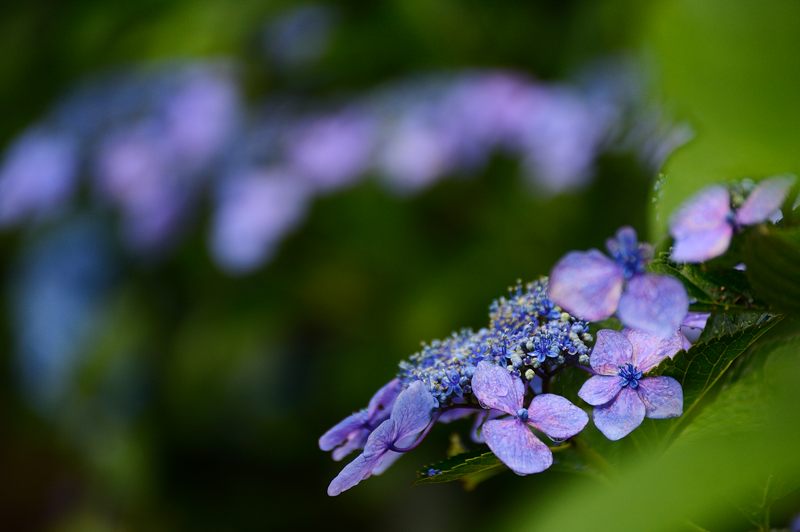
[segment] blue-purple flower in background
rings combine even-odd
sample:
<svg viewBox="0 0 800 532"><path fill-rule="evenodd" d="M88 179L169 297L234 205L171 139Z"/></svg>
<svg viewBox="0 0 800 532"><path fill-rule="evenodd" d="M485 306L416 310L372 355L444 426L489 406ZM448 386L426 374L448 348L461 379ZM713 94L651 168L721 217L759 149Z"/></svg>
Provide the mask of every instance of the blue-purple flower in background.
<svg viewBox="0 0 800 532"><path fill-rule="evenodd" d="M345 467L333 480L328 487L328 495L335 496L353 487L363 480L374 474L379 474L386 470L402 453L414 447L432 424L434 420L433 412L438 406L437 402L422 382L416 381L400 393L394 404L390 417L384 421L369 435L362 453Z"/></svg>
<svg viewBox="0 0 800 532"><path fill-rule="evenodd" d="M734 233L743 227L765 222L778 212L795 180L794 176L778 176L761 181L737 210L732 207L732 199L729 189L722 185L715 185L702 190L688 201L675 213L670 221L670 233L675 240L671 255L672 259L679 262L699 263L722 255L727 251Z"/></svg>
<svg viewBox="0 0 800 532"><path fill-rule="evenodd" d="M399 379L393 379L376 392L370 401L368 407L352 414L344 419L325 433L319 440L320 449L324 451L332 451L333 460L339 461L353 451L363 448L371 432L379 425L389 417L396 399L401 390L401 384Z"/></svg>
<svg viewBox="0 0 800 532"><path fill-rule="evenodd" d="M626 326L664 337L672 335L677 331L688 311L688 297L682 284L673 277L646 272L646 266L652 257L652 246L638 242L636 233L631 227L623 227L606 244L610 257L595 249L584 252L570 252L556 264L551 273L548 295L553 302L579 318L591 321L600 321L616 314Z"/></svg>
<svg viewBox="0 0 800 532"><path fill-rule="evenodd" d="M489 362L480 362L472 379L472 388L482 406L508 414L513 417L487 420L483 425L482 436L494 454L517 474L522 475L537 473L549 468L553 460L551 450L532 433L529 426L536 428L555 440L564 440L580 432L589 421L586 413L561 396L550 394L536 395L527 408L523 408L525 386L521 379L510 374L507 370Z"/></svg>
<svg viewBox="0 0 800 532"><path fill-rule="evenodd" d="M590 362L595 375L585 382L577 394L586 402L595 407L593 417L595 425L609 440L618 440L627 435L641 424L645 417L659 419L681 416L683 408L683 394L681 386L675 379L665 376L644 377L666 358L673 356L683 348L683 337L678 332L669 338L661 338L630 329L621 332L605 329L598 332L597 341L590 357Z"/></svg>

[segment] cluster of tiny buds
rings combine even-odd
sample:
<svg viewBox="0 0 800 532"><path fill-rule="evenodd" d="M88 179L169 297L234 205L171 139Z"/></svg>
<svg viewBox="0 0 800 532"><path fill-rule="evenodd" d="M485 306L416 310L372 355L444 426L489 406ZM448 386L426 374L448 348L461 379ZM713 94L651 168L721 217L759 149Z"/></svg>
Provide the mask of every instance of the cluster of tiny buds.
<svg viewBox="0 0 800 532"><path fill-rule="evenodd" d="M548 374L567 363L587 365L592 338L587 322L577 319L554 304L547 296L547 278L524 285L520 283L509 289L509 297L502 297L493 302L490 308L490 326L475 332L465 329L445 339L423 344L422 349L400 364L399 378L405 385L417 380L423 381L442 407L471 402L471 379L477 365L480 361L489 361L506 368L509 372L530 382L538 375Z"/></svg>

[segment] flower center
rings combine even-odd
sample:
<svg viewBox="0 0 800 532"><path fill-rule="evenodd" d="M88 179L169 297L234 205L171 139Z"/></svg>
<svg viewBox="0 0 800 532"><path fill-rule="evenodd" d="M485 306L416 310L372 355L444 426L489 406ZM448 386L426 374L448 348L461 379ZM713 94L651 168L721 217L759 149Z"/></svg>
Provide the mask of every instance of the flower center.
<svg viewBox="0 0 800 532"><path fill-rule="evenodd" d="M644 273L646 265L649 261L651 257L651 250L648 246L641 244L637 241L636 233L630 228L623 228L612 238L607 241L606 246L610 255L622 270L625 278L629 279L638 274Z"/></svg>
<svg viewBox="0 0 800 532"><path fill-rule="evenodd" d="M639 385L639 381L642 377L642 372L632 364L630 363L619 367L619 372L618 374L621 380L619 384L623 387L629 386L632 389L637 389Z"/></svg>
<svg viewBox="0 0 800 532"><path fill-rule="evenodd" d="M524 408L520 408L517 412L517 418L524 422L527 422L529 415L528 410Z"/></svg>

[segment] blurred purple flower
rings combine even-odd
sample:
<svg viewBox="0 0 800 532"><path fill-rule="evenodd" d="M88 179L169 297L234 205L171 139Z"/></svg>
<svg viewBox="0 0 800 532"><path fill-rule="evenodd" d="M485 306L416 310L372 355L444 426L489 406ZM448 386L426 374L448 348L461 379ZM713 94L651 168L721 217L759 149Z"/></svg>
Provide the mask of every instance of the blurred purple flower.
<svg viewBox="0 0 800 532"><path fill-rule="evenodd" d="M22 222L26 219L41 219L57 213L65 204L74 190L78 163L77 142L69 135L55 131L31 130L15 141L9 149L0 168L0 227Z"/></svg>
<svg viewBox="0 0 800 532"><path fill-rule="evenodd" d="M351 462L333 479L328 488L328 495L335 496L353 487L363 480L374 474L379 474L386 470L401 454L418 443L419 439L433 422L433 412L438 404L422 382L416 381L400 393L394 404L390 417L381 423L369 436L366 442L363 453Z"/></svg>
<svg viewBox="0 0 800 532"><path fill-rule="evenodd" d="M590 362L595 375L585 382L577 394L585 401L595 407L593 417L596 426L610 440L621 439L639 426L645 417L660 419L681 416L683 407L683 395L681 386L674 378L664 376L643 377L666 358L673 356L683 348L683 339L679 332L668 338L657 337L629 329L622 332L605 329L598 332L597 341L590 357Z"/></svg>
<svg viewBox="0 0 800 532"><path fill-rule="evenodd" d="M731 205L731 196L727 187L719 185L706 188L688 200L673 216L670 221L670 233L675 241L671 256L673 260L680 262L701 262L723 255L727 250L734 233L742 227L761 223L767 221L779 210L795 180L794 176L778 176L762 180L738 209L734 210Z"/></svg>
<svg viewBox="0 0 800 532"><path fill-rule="evenodd" d="M555 440L564 440L580 432L588 422L588 417L584 411L558 395L544 394L534 397L527 409L523 408L524 385L521 379L510 374L506 369L485 361L480 363L472 379L473 391L483 406L506 413L513 417L488 420L483 424L482 436L494 454L519 476L540 472L551 466L553 458L551 450L530 431L529 426L536 428Z"/></svg>
<svg viewBox="0 0 800 532"><path fill-rule="evenodd" d="M324 451L333 451L332 455L334 460L339 461L353 451L363 448L369 435L375 428L389 417L394 403L401 390L401 384L398 379L394 379L377 391L370 401L368 407L352 414L327 431L319 440L320 449Z"/></svg>
<svg viewBox="0 0 800 532"><path fill-rule="evenodd" d="M548 296L553 302L579 318L591 321L598 321L608 318L616 312L621 321L627 326L665 337L676 333L688 310L688 297L682 283L670 276L645 273L645 267L653 255L650 245L638 243L635 231L629 227L623 227L606 243L611 258L594 249L584 252L570 252L557 263L551 272Z"/></svg>
<svg viewBox="0 0 800 532"><path fill-rule="evenodd" d="M298 223L305 212L309 198L309 189L300 179L293 175L277 170L254 170L232 178L221 184L214 216L211 243L212 252L218 263L228 271L240 273L252 270L269 257L282 237Z"/></svg>
<svg viewBox="0 0 800 532"><path fill-rule="evenodd" d="M340 188L353 182L365 173L373 151L375 128L373 120L366 113L350 109L300 122L292 129L288 136L285 147L288 166L292 172L307 179L314 187L323 191Z"/></svg>
<svg viewBox="0 0 800 532"><path fill-rule="evenodd" d="M238 90L231 73L220 65L219 68L203 67L188 70L179 77L177 86L164 95L163 109L163 118L164 130L157 140L167 146L171 157L180 163L183 173L190 173L208 171L208 165L215 160L226 145L237 128L241 111Z"/></svg>

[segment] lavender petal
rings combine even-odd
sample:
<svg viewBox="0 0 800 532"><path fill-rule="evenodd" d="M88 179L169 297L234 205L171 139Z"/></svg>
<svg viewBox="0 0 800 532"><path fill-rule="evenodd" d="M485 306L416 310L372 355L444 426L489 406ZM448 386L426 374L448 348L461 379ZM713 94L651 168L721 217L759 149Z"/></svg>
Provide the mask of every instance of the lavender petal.
<svg viewBox="0 0 800 532"><path fill-rule="evenodd" d="M483 407L499 410L509 414L515 415L522 406L524 394L524 386L519 378L513 377L507 370L489 362L483 361L478 364L472 379L472 386L473 392Z"/></svg>
<svg viewBox="0 0 800 532"><path fill-rule="evenodd" d="M502 462L518 475L526 475L540 472L546 470L552 463L552 454L549 448L536 437L525 424L517 419L506 418L504 419L487 421L483 427L483 435L490 449Z"/></svg>
<svg viewBox="0 0 800 532"><path fill-rule="evenodd" d="M704 189L683 205L670 220L670 233L676 242L671 255L672 259L679 262L701 262L723 254L728 248L733 232L731 225L728 220L731 214L730 201L730 196L726 187L722 186L715 186Z"/></svg>
<svg viewBox="0 0 800 532"><path fill-rule="evenodd" d="M563 397L553 394L543 394L535 397L528 408L529 416L529 423L549 436L552 440L564 440L573 436L583 430L588 422L588 416L584 411Z"/></svg>
<svg viewBox="0 0 800 532"><path fill-rule="evenodd" d="M641 399L645 405L647 417L659 419L677 417L681 415L683 411L683 395L681 385L674 378L663 376L651 377L640 380L638 391Z"/></svg>
<svg viewBox="0 0 800 532"><path fill-rule="evenodd" d="M598 321L610 317L617 308L623 288L623 274L620 268L610 259L595 249L585 252L570 252L558 262L551 272L548 296L558 305L577 317L591 321Z"/></svg>
<svg viewBox="0 0 800 532"><path fill-rule="evenodd" d="M685 288L679 281L672 277L664 275L648 274L634 276L628 283L619 303L618 314L620 319L626 326L664 337L674 334L679 328L688 311L689 303Z"/></svg>
<svg viewBox="0 0 800 532"><path fill-rule="evenodd" d="M628 339L633 347L633 364L644 373L646 373L661 363L664 359L673 357L684 348L683 338L682 334L678 331L667 337L663 337L632 329L627 329L622 332Z"/></svg>
<svg viewBox="0 0 800 532"><path fill-rule="evenodd" d="M633 348L628 339L620 332L608 329L598 331L595 345L590 356L590 364L595 373L602 375L617 376L619 367L631 362L633 358Z"/></svg>
<svg viewBox="0 0 800 532"><path fill-rule="evenodd" d="M594 375L587 380L578 392L578 396L592 406L599 406L607 403L614 399L621 389L619 376Z"/></svg>
<svg viewBox="0 0 800 532"><path fill-rule="evenodd" d="M751 225L763 222L770 218L775 212L779 210L795 180L795 176L777 176L761 181L737 211L735 215L736 222L741 225Z"/></svg>
<svg viewBox="0 0 800 532"><path fill-rule="evenodd" d="M615 441L620 439L627 435L640 425L644 419L646 410L643 402L636 391L627 387L622 389L615 399L606 405L595 407L593 415L594 422L598 429L609 439Z"/></svg>

